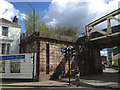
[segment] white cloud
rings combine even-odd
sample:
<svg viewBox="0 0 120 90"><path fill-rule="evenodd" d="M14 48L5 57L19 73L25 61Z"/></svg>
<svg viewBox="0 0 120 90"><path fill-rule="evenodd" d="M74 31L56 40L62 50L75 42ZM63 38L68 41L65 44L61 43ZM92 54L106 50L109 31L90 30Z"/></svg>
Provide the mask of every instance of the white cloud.
<svg viewBox="0 0 120 90"><path fill-rule="evenodd" d="M0 0L0 10L1 8L0 13L0 18L4 18L8 20L12 21L11 18L13 18L15 15L18 16L19 19L21 19L25 17L25 14L20 12L20 11L14 8L13 4L12 4L5 0Z"/></svg>
<svg viewBox="0 0 120 90"><path fill-rule="evenodd" d="M21 13L18 18L22 19L20 20L26 19L26 15L27 14Z"/></svg>
<svg viewBox="0 0 120 90"><path fill-rule="evenodd" d="M107 0L105 3L105 0L52 0L52 1L44 18L46 18L47 25L53 26L53 27L57 25L57 24L62 25L71 25L80 27L79 31L82 32L84 32L85 28L85 24L86 25L95 20L96 19L100 18L102 16L106 15L108 13L112 12L112 11L117 9L118 7L118 0L109 0L108 4L107 2L106 4ZM103 27L107 24L103 23L101 27Z"/></svg>

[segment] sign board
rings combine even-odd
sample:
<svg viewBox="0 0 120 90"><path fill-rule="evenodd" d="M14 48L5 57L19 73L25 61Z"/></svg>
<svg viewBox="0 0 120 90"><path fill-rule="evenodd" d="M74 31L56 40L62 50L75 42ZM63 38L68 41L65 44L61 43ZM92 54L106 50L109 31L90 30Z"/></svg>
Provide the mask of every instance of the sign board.
<svg viewBox="0 0 120 90"><path fill-rule="evenodd" d="M25 55L9 55L7 56L0 56L0 60L10 60L21 59L25 59Z"/></svg>
<svg viewBox="0 0 120 90"><path fill-rule="evenodd" d="M33 61L33 58L30 57L33 57L33 53L29 53L25 54L25 53L23 54L16 54L12 55L14 54L8 55L0 55L0 74L2 74L2 78L9 79L13 78L15 79L19 79L17 78L22 79L32 79L33 77L33 65L31 61ZM35 52L35 56L34 59L35 57L34 68L34 76L36 76L36 54Z"/></svg>

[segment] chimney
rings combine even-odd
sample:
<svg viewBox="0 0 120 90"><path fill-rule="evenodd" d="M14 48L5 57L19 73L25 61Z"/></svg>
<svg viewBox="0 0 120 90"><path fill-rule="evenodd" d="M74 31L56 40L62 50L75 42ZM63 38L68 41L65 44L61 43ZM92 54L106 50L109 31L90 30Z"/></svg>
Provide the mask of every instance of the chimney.
<svg viewBox="0 0 120 90"><path fill-rule="evenodd" d="M16 15L13 20L14 23L18 24L18 19Z"/></svg>

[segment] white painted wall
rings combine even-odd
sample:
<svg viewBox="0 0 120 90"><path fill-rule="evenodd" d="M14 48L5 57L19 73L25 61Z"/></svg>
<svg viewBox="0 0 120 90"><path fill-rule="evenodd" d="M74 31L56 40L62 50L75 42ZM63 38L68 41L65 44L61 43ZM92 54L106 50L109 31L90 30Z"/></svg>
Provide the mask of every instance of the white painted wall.
<svg viewBox="0 0 120 90"><path fill-rule="evenodd" d="M18 54L19 53L19 49L20 39L20 28L12 27L10 27L9 30L9 39L14 41L12 42L11 43L10 54ZM13 32L14 32L14 33L13 34Z"/></svg>
<svg viewBox="0 0 120 90"><path fill-rule="evenodd" d="M2 28L1 25L2 27L2 19L0 19L0 38L2 34L2 30L1 32Z"/></svg>
<svg viewBox="0 0 120 90"><path fill-rule="evenodd" d="M2 52L2 44L0 40L0 55Z"/></svg>
<svg viewBox="0 0 120 90"><path fill-rule="evenodd" d="M2 21L2 24L0 20L0 55L2 53L1 50L2 50L1 46L2 48L2 43L10 44L10 50L9 54L19 54L19 50L20 38L20 31L21 27L20 29L19 25L15 25L11 23ZM2 26L5 26L9 28L8 31L8 36L2 36Z"/></svg>
<svg viewBox="0 0 120 90"><path fill-rule="evenodd" d="M0 19L0 55L2 52L1 53L2 47L2 43L1 45L2 42L1 37L2 33L1 29L2 31L2 19Z"/></svg>

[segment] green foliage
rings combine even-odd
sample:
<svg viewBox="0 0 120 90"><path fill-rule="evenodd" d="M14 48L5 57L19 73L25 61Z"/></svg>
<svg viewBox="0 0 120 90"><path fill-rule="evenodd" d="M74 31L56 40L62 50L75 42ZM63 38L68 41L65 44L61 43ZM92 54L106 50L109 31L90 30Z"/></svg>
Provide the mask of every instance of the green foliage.
<svg viewBox="0 0 120 90"><path fill-rule="evenodd" d="M31 8L30 10L27 14L26 19L24 19L24 22L27 36L28 35L32 35L33 31L33 12ZM35 31L46 31L50 29L45 25L45 21L40 19L42 18L40 17L39 12L36 12L35 15Z"/></svg>
<svg viewBox="0 0 120 90"><path fill-rule="evenodd" d="M57 34L66 36L75 37L78 35L78 32L76 27L68 26L61 26L59 25L54 28L46 26L45 21L46 20L41 20L41 18L38 11L37 13L36 11L35 18L35 31L42 31L52 34ZM24 22L27 36L28 35L32 35L33 33L33 12L31 8L30 10L27 14L26 19L24 19Z"/></svg>
<svg viewBox="0 0 120 90"><path fill-rule="evenodd" d="M57 34L66 36L75 37L77 36L78 32L76 27L68 26L63 26L63 27L58 25L54 30L54 33Z"/></svg>

